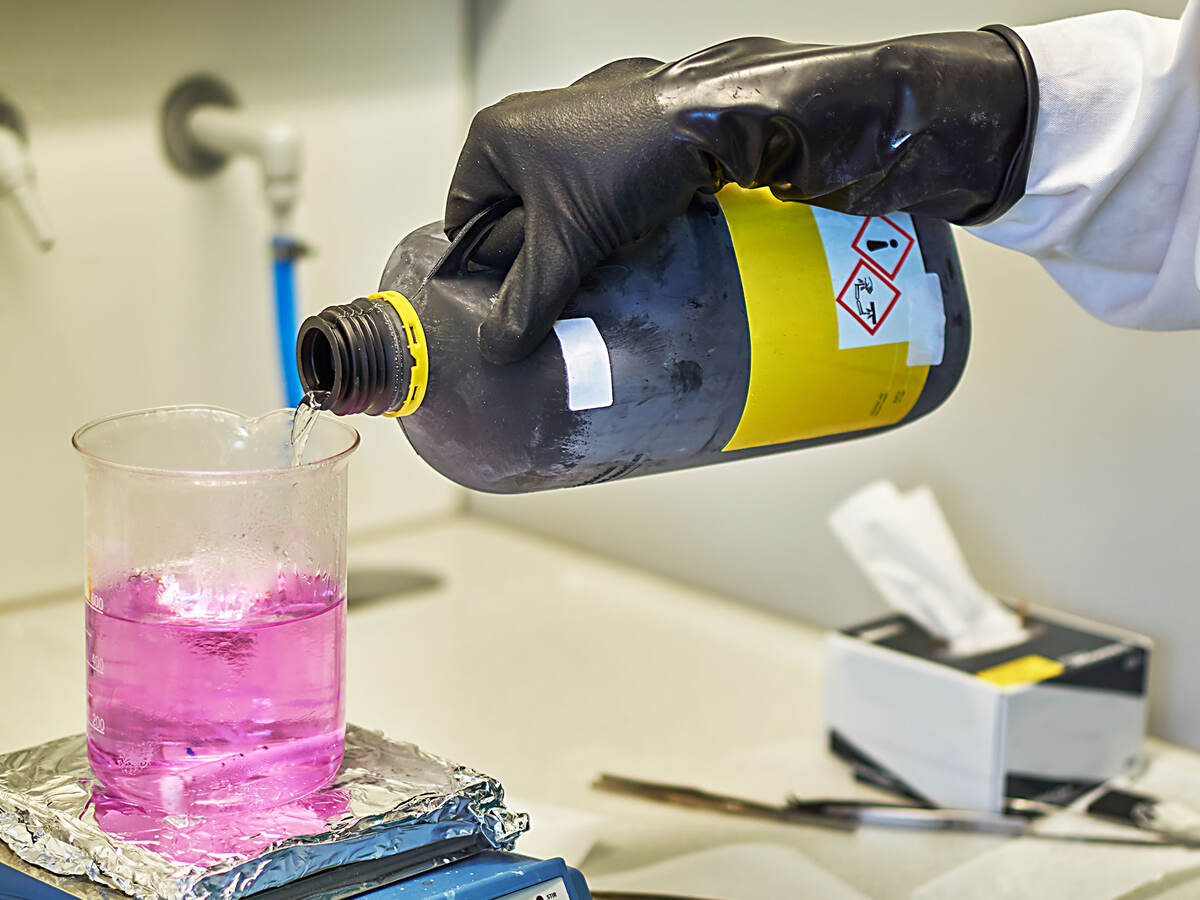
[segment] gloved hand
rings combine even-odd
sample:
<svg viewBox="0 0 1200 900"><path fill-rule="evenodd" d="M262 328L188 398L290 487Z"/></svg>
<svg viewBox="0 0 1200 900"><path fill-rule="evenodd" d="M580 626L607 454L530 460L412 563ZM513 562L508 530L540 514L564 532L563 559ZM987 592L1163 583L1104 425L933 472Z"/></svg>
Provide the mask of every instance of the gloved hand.
<svg viewBox="0 0 1200 900"><path fill-rule="evenodd" d="M647 58L613 62L563 89L513 95L477 113L459 160L446 203L445 228L451 238L477 211L498 200L518 194L523 205L508 214L476 253L476 261L510 268L479 336L482 355L498 364L523 358L540 344L587 272L612 252L686 209L696 191L713 192L730 181L746 187L768 186L776 196L864 216L901 210L974 225L998 217L1023 195L1038 101L1032 59L1017 35L1001 25L989 31L928 35L847 47L798 46L767 38L736 39L666 65Z"/></svg>

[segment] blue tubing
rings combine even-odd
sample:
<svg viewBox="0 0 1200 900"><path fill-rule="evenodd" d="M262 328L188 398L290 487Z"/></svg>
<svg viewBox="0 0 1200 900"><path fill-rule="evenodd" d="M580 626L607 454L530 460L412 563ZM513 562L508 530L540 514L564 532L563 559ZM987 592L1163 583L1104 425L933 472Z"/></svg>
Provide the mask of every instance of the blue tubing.
<svg viewBox="0 0 1200 900"><path fill-rule="evenodd" d="M273 260L272 264L279 357L286 405L291 408L297 406L304 395L299 378L296 356L296 344L298 329L295 281L295 260L300 251L300 245L292 238L277 234L272 240Z"/></svg>

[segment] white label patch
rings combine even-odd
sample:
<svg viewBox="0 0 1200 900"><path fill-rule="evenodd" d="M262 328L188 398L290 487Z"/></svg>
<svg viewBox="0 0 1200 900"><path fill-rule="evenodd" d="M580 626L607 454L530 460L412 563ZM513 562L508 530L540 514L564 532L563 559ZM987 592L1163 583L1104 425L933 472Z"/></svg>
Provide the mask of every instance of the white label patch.
<svg viewBox="0 0 1200 900"><path fill-rule="evenodd" d="M944 312L937 278L926 273L910 215L901 213L862 218L813 207L832 281L837 311L839 349L910 342L908 365L935 365L941 363L944 340Z"/></svg>
<svg viewBox="0 0 1200 900"><path fill-rule="evenodd" d="M910 366L929 365L940 365L943 359L945 327L945 313L939 276L935 273L925 272L924 276L926 287L925 301L909 303L909 345L906 364Z"/></svg>
<svg viewBox="0 0 1200 900"><path fill-rule="evenodd" d="M606 344L592 318L572 318L557 321L553 327L560 345L565 367L569 410L576 411L612 406L613 401L611 362Z"/></svg>

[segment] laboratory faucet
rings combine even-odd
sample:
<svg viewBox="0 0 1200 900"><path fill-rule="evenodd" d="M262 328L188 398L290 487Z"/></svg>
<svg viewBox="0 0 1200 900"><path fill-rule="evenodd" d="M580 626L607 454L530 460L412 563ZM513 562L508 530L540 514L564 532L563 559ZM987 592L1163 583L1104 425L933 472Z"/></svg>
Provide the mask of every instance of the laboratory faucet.
<svg viewBox="0 0 1200 900"><path fill-rule="evenodd" d="M213 175L220 171L232 156L245 156L256 160L261 167L265 195L273 215L275 232L283 234L289 230L292 212L298 200L302 160L301 139L296 129L285 122L260 119L242 110L234 93L224 82L211 76L199 75L182 80L168 95L162 110L162 134L167 156L175 167L185 175L200 178Z"/></svg>
<svg viewBox="0 0 1200 900"><path fill-rule="evenodd" d="M47 216L39 198L36 188L34 167L29 150L26 130L23 119L15 106L0 96L0 201L10 200L35 244L41 251L48 251L53 245L54 239Z"/></svg>

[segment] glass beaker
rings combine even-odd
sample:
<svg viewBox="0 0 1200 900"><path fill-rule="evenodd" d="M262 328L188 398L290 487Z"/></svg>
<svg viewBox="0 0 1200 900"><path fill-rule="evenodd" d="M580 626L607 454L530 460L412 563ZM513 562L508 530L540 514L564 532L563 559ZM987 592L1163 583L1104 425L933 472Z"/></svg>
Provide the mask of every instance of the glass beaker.
<svg viewBox="0 0 1200 900"><path fill-rule="evenodd" d="M86 424L72 437L86 467L87 675L89 760L100 784L118 796L159 812L203 814L265 808L298 798L326 786L339 768L344 745L344 722L347 463L359 440L356 430L333 417L321 417L310 434L303 464L290 465L291 410L278 410L255 420L212 407L184 406L126 413Z"/></svg>

